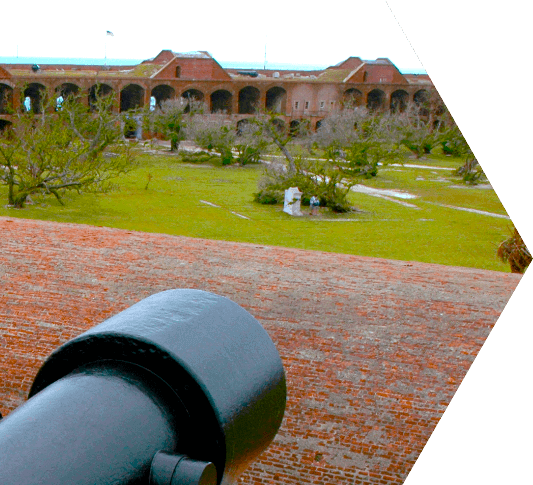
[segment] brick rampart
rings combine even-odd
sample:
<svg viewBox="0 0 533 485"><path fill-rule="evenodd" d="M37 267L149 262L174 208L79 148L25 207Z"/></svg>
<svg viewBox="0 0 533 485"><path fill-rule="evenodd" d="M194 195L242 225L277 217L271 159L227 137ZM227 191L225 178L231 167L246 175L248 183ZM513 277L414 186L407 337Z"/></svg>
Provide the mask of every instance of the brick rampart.
<svg viewBox="0 0 533 485"><path fill-rule="evenodd" d="M71 224L0 218L0 412L5 415L24 402L40 364L56 347L150 294L172 288L197 288L228 297L251 312L265 327L280 351L288 377L288 404L284 422L275 442L241 478L241 484L402 484L408 473L520 279L520 275L463 268L153 234Z"/></svg>

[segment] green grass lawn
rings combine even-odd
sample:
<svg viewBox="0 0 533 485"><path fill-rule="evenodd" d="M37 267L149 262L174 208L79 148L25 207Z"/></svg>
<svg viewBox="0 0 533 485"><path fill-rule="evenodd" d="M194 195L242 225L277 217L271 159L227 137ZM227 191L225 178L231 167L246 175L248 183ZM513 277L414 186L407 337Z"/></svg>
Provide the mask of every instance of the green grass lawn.
<svg viewBox="0 0 533 485"><path fill-rule="evenodd" d="M106 194L70 194L65 199L66 206L61 206L52 198L34 199L34 204L20 210L0 206L0 215L14 217L86 224L186 236L344 253L375 257L417 261L504 271L509 271L509 267L498 260L495 254L497 245L508 236L511 221L452 209L435 205L444 204L506 214L493 189L453 188L460 180L452 180L450 171L400 167L385 167L376 178L360 181L371 187L404 190L419 197L405 201L418 206L415 210L387 200L357 193L350 194L350 201L362 211L349 214L333 214L323 210L318 218L292 217L284 213L281 206L259 205L253 201L253 193L257 191L257 181L263 170L261 166L231 167L183 164L178 157L163 154L141 156L139 168L118 181L119 190ZM444 156L414 161L420 165L459 166ZM0 197L6 201L6 187L0 187ZM152 176L147 190L148 173ZM206 205L202 200L218 206Z"/></svg>

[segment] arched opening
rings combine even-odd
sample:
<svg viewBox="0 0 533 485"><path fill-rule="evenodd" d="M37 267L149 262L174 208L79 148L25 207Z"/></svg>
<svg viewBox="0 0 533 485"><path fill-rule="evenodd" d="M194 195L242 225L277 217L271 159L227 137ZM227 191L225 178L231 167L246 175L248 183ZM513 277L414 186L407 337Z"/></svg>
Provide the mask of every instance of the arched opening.
<svg viewBox="0 0 533 485"><path fill-rule="evenodd" d="M217 90L211 94L210 98L211 106L210 113L231 114L232 112L232 95L229 91L225 90Z"/></svg>
<svg viewBox="0 0 533 485"><path fill-rule="evenodd" d="M56 111L61 110L64 102L68 97L73 97L77 95L79 91L79 87L77 85L70 83L65 83L56 88L56 102L55 107Z"/></svg>
<svg viewBox="0 0 533 485"><path fill-rule="evenodd" d="M428 91L424 90L419 90L413 95L413 100L415 104L418 109L418 114L421 116L429 116L429 111L428 107L429 101L429 95Z"/></svg>
<svg viewBox="0 0 533 485"><path fill-rule="evenodd" d="M318 120L316 123L315 127L315 131L319 130L322 124L323 120Z"/></svg>
<svg viewBox="0 0 533 485"><path fill-rule="evenodd" d="M130 84L123 88L120 94L120 111L122 112L143 107L144 90L141 86L134 84Z"/></svg>
<svg viewBox="0 0 533 485"><path fill-rule="evenodd" d="M289 128L289 132L290 136L294 137L299 135L301 128L301 122L298 120L292 120L290 123Z"/></svg>
<svg viewBox="0 0 533 485"><path fill-rule="evenodd" d="M204 97L204 94L200 91L196 89L191 89L184 91L181 96L181 97L190 101L192 100L195 101L203 101Z"/></svg>
<svg viewBox="0 0 533 485"><path fill-rule="evenodd" d="M295 137L304 136L310 132L311 126L309 119L301 119L299 120L292 120L289 125L289 137Z"/></svg>
<svg viewBox="0 0 533 485"><path fill-rule="evenodd" d="M13 88L6 84L0 83L0 114L8 114L12 108L13 94Z"/></svg>
<svg viewBox="0 0 533 485"><path fill-rule="evenodd" d="M391 113L403 113L407 109L408 101L408 93L403 90L397 90L392 93L391 97L390 108Z"/></svg>
<svg viewBox="0 0 533 485"><path fill-rule="evenodd" d="M72 83L65 83L57 88L56 87L56 92L64 98L68 96L75 96L79 93L80 89L78 86Z"/></svg>
<svg viewBox="0 0 533 485"><path fill-rule="evenodd" d="M36 114L41 112L42 108L43 98L46 90L45 86L38 83L30 83L26 88L23 93L23 110L27 112L31 111Z"/></svg>
<svg viewBox="0 0 533 485"><path fill-rule="evenodd" d="M155 103L154 108L158 107L160 108L162 102L169 99L173 99L175 96L175 90L171 86L165 85L158 85L152 89L151 94L152 97L155 98Z"/></svg>
<svg viewBox="0 0 533 485"><path fill-rule="evenodd" d="M350 88L344 92L342 106L345 109L356 108L361 106L363 101L363 96L362 92L354 88Z"/></svg>
<svg viewBox="0 0 533 485"><path fill-rule="evenodd" d="M375 89L368 93L367 100L367 108L371 111L375 111L382 110L384 107L385 96L384 92L378 89Z"/></svg>
<svg viewBox="0 0 533 485"><path fill-rule="evenodd" d="M244 88L239 91L238 100L238 114L255 114L259 106L260 93L258 89L254 87L249 86Z"/></svg>
<svg viewBox="0 0 533 485"><path fill-rule="evenodd" d="M270 112L275 113L281 114L286 112L286 101L287 95L286 90L280 87L273 87L268 90L266 94L266 110Z"/></svg>
<svg viewBox="0 0 533 485"><path fill-rule="evenodd" d="M200 91L196 89L190 89L185 91L184 91L181 96L183 98L187 100L187 105L184 111L185 113L189 113L190 112L190 108L191 102L202 102L204 99L204 94Z"/></svg>
<svg viewBox="0 0 533 485"><path fill-rule="evenodd" d="M109 85L105 84L97 84L90 87L88 96L89 106L90 110L92 111L96 110L97 98L101 98L113 95L113 89Z"/></svg>

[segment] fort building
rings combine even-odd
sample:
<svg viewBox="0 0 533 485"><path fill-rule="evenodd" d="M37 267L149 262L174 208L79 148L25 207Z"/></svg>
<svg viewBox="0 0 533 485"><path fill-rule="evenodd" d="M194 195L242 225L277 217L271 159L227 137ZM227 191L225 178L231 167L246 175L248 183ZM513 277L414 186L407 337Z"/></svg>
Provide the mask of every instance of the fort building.
<svg viewBox="0 0 533 485"><path fill-rule="evenodd" d="M0 129L10 123L12 109L39 111L43 91L58 98L73 94L80 95L89 108L98 93L115 96L115 109L121 111L150 106L155 107L165 100L179 96L203 102L208 113L230 117L235 122L265 110L279 114L280 119L289 126L307 119L313 128L329 114L346 106L365 106L374 110L402 111L411 103L422 103L435 89L427 74L402 74L389 59L381 58L371 61L353 57L322 70L255 70L225 69L207 52L174 53L170 50L162 50L157 56L135 65L126 66L106 65L102 66L53 64L0 64Z"/></svg>

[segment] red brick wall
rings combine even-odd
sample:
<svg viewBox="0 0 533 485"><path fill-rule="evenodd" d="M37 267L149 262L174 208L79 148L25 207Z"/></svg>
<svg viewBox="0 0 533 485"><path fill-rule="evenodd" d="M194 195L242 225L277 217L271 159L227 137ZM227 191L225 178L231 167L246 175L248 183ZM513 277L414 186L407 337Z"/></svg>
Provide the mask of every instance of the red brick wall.
<svg viewBox="0 0 533 485"><path fill-rule="evenodd" d="M76 225L5 218L0 218L1 244L0 265L0 411L5 415L24 401L39 365L56 347L148 295L171 288L196 288L224 295L247 309L261 322L274 341L282 357L288 378L288 402L286 416L275 442L241 478L241 484L402 484L465 374L520 279L519 275L480 270L161 235Z"/></svg>
<svg viewBox="0 0 533 485"><path fill-rule="evenodd" d="M6 69L1 66L0 67L0 79L11 79L11 73Z"/></svg>
<svg viewBox="0 0 533 485"><path fill-rule="evenodd" d="M181 66L181 73L180 78L186 80L216 80L227 81L232 79L218 64L214 59L190 58L177 58L157 74L156 78L176 78L176 66Z"/></svg>
<svg viewBox="0 0 533 485"><path fill-rule="evenodd" d="M394 84L407 84L406 80L400 72L392 65L365 64L352 75L347 82L354 83L362 83L377 84L381 83Z"/></svg>

